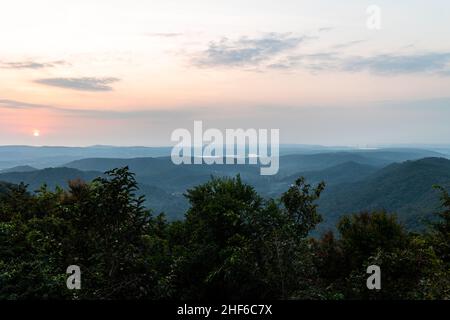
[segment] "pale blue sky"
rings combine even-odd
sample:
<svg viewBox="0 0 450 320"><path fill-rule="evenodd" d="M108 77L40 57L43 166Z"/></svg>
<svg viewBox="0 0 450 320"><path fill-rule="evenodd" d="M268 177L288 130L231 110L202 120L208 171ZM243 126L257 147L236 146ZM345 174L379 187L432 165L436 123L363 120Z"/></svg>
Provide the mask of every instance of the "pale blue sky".
<svg viewBox="0 0 450 320"><path fill-rule="evenodd" d="M194 120L203 120L206 127L229 128L279 128L283 143L342 145L371 145L395 143L450 143L450 2L442 0L364 1L358 0L332 1L200 0L182 1L96 0L40 0L4 0L0 12L0 144L71 145L111 144L128 145L168 145L172 131L178 127L191 128ZM366 8L376 4L381 10L381 30L369 30L366 25L367 17Z"/></svg>

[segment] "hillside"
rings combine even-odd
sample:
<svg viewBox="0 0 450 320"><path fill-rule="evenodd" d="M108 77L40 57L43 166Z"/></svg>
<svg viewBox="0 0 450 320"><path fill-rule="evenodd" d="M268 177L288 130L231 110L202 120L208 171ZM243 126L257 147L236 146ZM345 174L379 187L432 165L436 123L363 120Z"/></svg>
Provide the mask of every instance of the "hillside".
<svg viewBox="0 0 450 320"><path fill-rule="evenodd" d="M17 184L22 182L29 185L29 190L33 191L38 189L45 183L51 190L58 186L66 187L69 180L80 179L86 181L90 181L103 174L99 172L87 171L82 171L70 168L48 168L46 169L27 172L18 172L0 173L0 181L6 181L10 183Z"/></svg>
<svg viewBox="0 0 450 320"><path fill-rule="evenodd" d="M351 162L380 168L395 162L401 162L409 160L416 160L427 157L442 157L442 154L432 151L416 149L376 149L374 150L362 150L344 151L325 153L304 155L298 154L288 155L280 157L280 165L281 163L280 175L284 176L298 172L314 171L321 170L349 162Z"/></svg>
<svg viewBox="0 0 450 320"><path fill-rule="evenodd" d="M0 196L4 194L8 191L8 187L12 184L9 183L0 181Z"/></svg>
<svg viewBox="0 0 450 320"><path fill-rule="evenodd" d="M355 182L361 180L365 178L371 174L377 171L377 168L372 166L350 161L331 167L322 170L301 172L291 175L280 180L287 183L292 183L297 177L301 176L305 177L309 183L317 183L321 181L326 181L327 186L343 183Z"/></svg>
<svg viewBox="0 0 450 320"><path fill-rule="evenodd" d="M250 180L259 179L259 166L239 165L174 165L169 157L153 158L145 158L121 159L96 158L84 159L65 164L65 166L79 170L84 170L99 171L103 172L115 168L128 166L136 175L137 180L141 183L151 185L156 185L172 192L184 192L186 189L207 181L212 175L217 176L233 176L239 173L241 176Z"/></svg>
<svg viewBox="0 0 450 320"><path fill-rule="evenodd" d="M65 163L78 159L96 157L121 158L149 157L162 156L170 154L171 147L126 147L104 146L78 147L69 147L47 146L38 147L28 146L0 146L0 169L21 165L31 165L40 168L59 166Z"/></svg>
<svg viewBox="0 0 450 320"><path fill-rule="evenodd" d="M62 166L66 163L77 160L89 158L121 158L125 159L149 157L169 157L173 147L168 146L164 147L142 147L138 146L132 147L108 146L99 145L95 146L83 147L45 146L38 147L30 146L12 145L10 146L0 146L0 169L5 169L16 166L30 165L39 169L50 167ZM293 154L311 154L327 152L332 152L340 150L353 150L352 148L344 147L330 147L307 145L280 145L280 155Z"/></svg>
<svg viewBox="0 0 450 320"><path fill-rule="evenodd" d="M66 188L69 180L79 179L88 182L104 174L98 171L83 171L71 168L61 168L49 168L40 170L17 172L10 172L0 173L0 194L6 193L8 185L23 183L29 186L29 191L35 191L45 184L52 190L57 186ZM172 219L181 219L187 206L187 204L181 193L177 194L172 194L160 188L140 183L139 188L138 195L144 195L146 198L145 205L153 210L157 214L164 211Z"/></svg>
<svg viewBox="0 0 450 320"><path fill-rule="evenodd" d="M327 224L333 224L341 215L361 210L384 209L398 214L400 220L411 228L416 228L422 225L422 219L427 217L439 207L439 193L433 189L433 185L441 185L450 188L450 161L442 158L426 158L415 161L408 161L398 164L392 164L370 175L363 180L358 182L341 184L328 188L320 200L320 207L322 212L327 218Z"/></svg>
<svg viewBox="0 0 450 320"><path fill-rule="evenodd" d="M33 167L26 165L22 166L17 166L12 168L0 170L0 173L4 173L19 172L29 172L36 171L37 169Z"/></svg>
<svg viewBox="0 0 450 320"><path fill-rule="evenodd" d="M338 218L344 214L365 210L382 209L397 213L402 221L410 228L415 229L423 226L423 218L427 218L437 209L439 197L438 193L431 187L436 184L450 187L450 160L434 157L389 164L382 166L385 162L400 158L416 156L420 153L411 152L402 154L397 151L371 151L357 153L345 152L326 153L311 155L288 155L280 157L281 173L275 176L260 176L258 166L240 165L185 165L175 166L168 157L158 158L143 158L123 159L95 158L79 160L70 163L65 167L24 172L12 172L0 173L0 181L15 183L23 182L30 185L30 190L35 190L45 183L51 188L67 185L67 181L78 178L88 181L113 168L128 166L135 174L140 187L139 193L146 196L146 205L157 213L165 211L170 219L178 219L183 217L187 204L183 194L188 189L207 181L212 177L233 176L239 173L244 181L252 185L263 197L277 197L286 190L298 177L304 176L311 185L325 180L327 187L320 200L320 211L326 219L320 228L324 229L334 224Z"/></svg>
<svg viewBox="0 0 450 320"><path fill-rule="evenodd" d="M434 156L440 156L440 154L432 151L411 149L380 149L378 150L361 150L326 152L311 154L293 154L280 156L280 170L276 176L261 178L258 165L174 165L169 157L122 158L118 159L110 158L89 158L78 160L64 164L65 167L88 171L99 171L103 172L114 168L128 166L135 173L141 182L153 185L161 185L179 191L186 187L196 185L185 182L192 180L198 183L204 182L210 175L221 176L229 176L239 174L254 185L263 180L266 185L269 179L271 183L277 180L307 172L319 171L348 163L363 165L359 168L336 168L337 171L344 169L344 171L351 170L357 172L368 171L369 167L380 168L392 163ZM335 182L345 182L347 178L343 177ZM336 174L329 171L329 175L333 176Z"/></svg>
<svg viewBox="0 0 450 320"><path fill-rule="evenodd" d="M182 193L170 193L160 188L155 186L151 186L144 184L140 183L139 188L138 195L144 195L146 200L144 204L147 208L151 209L154 214L158 214L164 212L169 220L179 220L184 218L184 214L188 207L188 203L184 197Z"/></svg>

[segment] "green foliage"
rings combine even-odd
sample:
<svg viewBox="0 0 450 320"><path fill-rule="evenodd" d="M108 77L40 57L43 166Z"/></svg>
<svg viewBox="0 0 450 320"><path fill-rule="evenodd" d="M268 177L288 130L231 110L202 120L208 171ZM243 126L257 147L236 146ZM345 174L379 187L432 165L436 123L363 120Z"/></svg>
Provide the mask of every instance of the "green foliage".
<svg viewBox="0 0 450 320"><path fill-rule="evenodd" d="M424 232L425 220L430 218L434 210L439 204L439 196L433 189L433 185L438 184L448 186L450 179L450 161L442 158L426 158L420 160L391 164L361 180L353 183L335 185L330 187L323 195L319 203L321 210L328 219L328 223L333 223L330 228L336 223L342 215L359 211L370 211L384 209L396 213L400 222L410 230Z"/></svg>
<svg viewBox="0 0 450 320"><path fill-rule="evenodd" d="M433 226L433 242L439 254L442 258L445 263L450 264L450 196L447 190L442 187L438 186L436 188L441 191L442 211L437 213L436 215L438 219Z"/></svg>
<svg viewBox="0 0 450 320"><path fill-rule="evenodd" d="M391 251L397 248L404 248L407 242L407 233L403 227L397 223L396 217L388 214L384 211L370 213L366 212L355 215L343 217L338 224L338 229L341 236L341 245L348 259L349 268L353 268L359 266L370 256L380 249L384 251Z"/></svg>
<svg viewBox="0 0 450 320"><path fill-rule="evenodd" d="M9 197L2 201L1 210L2 223L0 229L2 242L0 262L6 269L2 269L0 279L0 299L40 298L126 298L156 297L158 276L154 265L158 263L159 249L157 236L152 233L153 228L157 227L149 212L142 208L142 198L135 198L136 182L127 168L107 172L108 178L99 178L89 185L76 181L70 183L68 193L61 190L50 192L43 187L36 196L32 196L25 192L23 186L11 191ZM82 271L83 289L75 294L67 289L65 284L66 268L70 265L79 265Z"/></svg>
<svg viewBox="0 0 450 320"><path fill-rule="evenodd" d="M335 239L332 233L328 233L319 241L315 241L316 253L316 264L324 283L327 288L326 292L327 296L339 294L348 299L440 299L449 298L449 273L441 257L433 248L425 236L408 233L403 226L398 223L395 216L389 215L383 211L370 213L366 212L350 216L343 217L338 224L339 239ZM367 291L366 282L367 277L366 270L369 265L378 265L382 271L382 290Z"/></svg>
<svg viewBox="0 0 450 320"><path fill-rule="evenodd" d="M175 270L178 286L181 290L179 296L187 298L209 298L213 297L246 298L292 297L300 287L300 283L309 277L309 269L305 238L309 231L320 219L313 201L317 198L321 188L311 191L310 186L305 184L300 179L281 199L282 206L274 201L264 201L250 186L243 184L239 176L234 179L213 179L209 182L188 191L186 195L190 202L191 206L187 213L184 229L188 242Z"/></svg>
<svg viewBox="0 0 450 320"><path fill-rule="evenodd" d="M319 199L321 192L325 189L325 185L322 181L313 191L308 183L307 185L303 177L296 180L294 185L290 187L288 191L282 195L281 200L284 205L290 221L295 226L297 234L304 237L311 231L322 221L322 217L317 212L317 204L314 202Z"/></svg>
<svg viewBox="0 0 450 320"><path fill-rule="evenodd" d="M241 178L213 178L208 182L188 190L185 195L190 205L183 221L168 222L163 214L155 216L143 206L145 198L138 196L137 181L127 167L107 172L90 183L71 181L66 190L49 191L44 185L37 193L30 194L25 185L5 185L0 197L0 299L196 299L207 300L224 298L235 299L450 299L449 239L450 205L449 195L442 189L443 212L438 213L433 229L428 234L414 234L407 231L394 216L383 211L365 212L343 217L337 225L338 235L328 232L319 239L311 238L311 234L322 220L317 203L324 188L323 182L313 187L300 178L278 199L264 199L250 186L242 182ZM382 272L382 290L371 291L366 288L367 267L373 264L380 265ZM81 290L69 290L66 286L66 268L70 265L79 265L82 273Z"/></svg>

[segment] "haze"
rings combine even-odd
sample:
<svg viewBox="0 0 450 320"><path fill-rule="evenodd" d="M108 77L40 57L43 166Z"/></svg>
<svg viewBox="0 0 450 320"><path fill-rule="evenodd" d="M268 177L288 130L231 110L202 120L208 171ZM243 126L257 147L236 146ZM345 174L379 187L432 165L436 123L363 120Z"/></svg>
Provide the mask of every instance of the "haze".
<svg viewBox="0 0 450 320"><path fill-rule="evenodd" d="M279 128L281 143L372 146L386 144L450 144L450 26L448 1L345 1L253 1L209 1L127 0L89 1L85 0L49 1L2 1L0 13L0 144L55 145L81 146L98 144L121 145L170 145L170 133L177 128L193 129L193 120L202 120L207 128ZM367 6L377 4L382 11L380 31L366 28Z"/></svg>

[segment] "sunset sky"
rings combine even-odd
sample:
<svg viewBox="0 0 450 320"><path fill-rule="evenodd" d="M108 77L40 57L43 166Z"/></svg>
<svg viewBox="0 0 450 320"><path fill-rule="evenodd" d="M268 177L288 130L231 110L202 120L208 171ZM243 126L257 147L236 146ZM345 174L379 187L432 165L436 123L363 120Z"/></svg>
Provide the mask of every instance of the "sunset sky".
<svg viewBox="0 0 450 320"><path fill-rule="evenodd" d="M192 0L188 1L158 0L64 0L3 0L0 6L0 144L59 145L169 145L171 132L178 127L192 129L194 120L203 120L205 127L226 128L279 128L282 143L338 145L368 145L414 143L450 144L450 2L446 0L350 1L250 0ZM381 30L372 30L366 27L368 5L377 5L381 10Z"/></svg>

